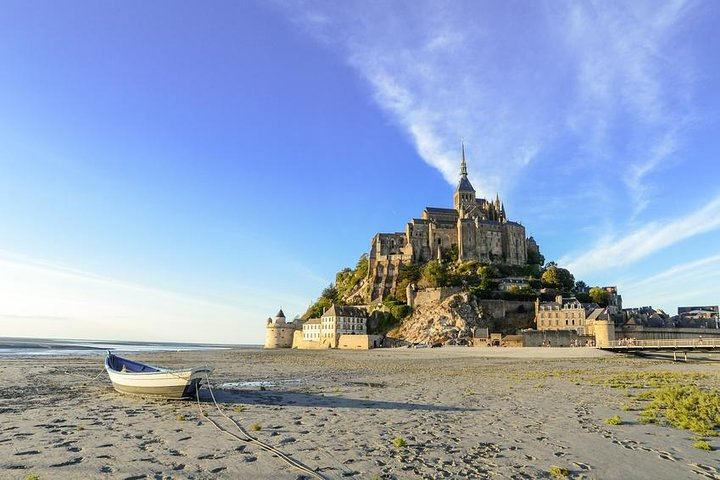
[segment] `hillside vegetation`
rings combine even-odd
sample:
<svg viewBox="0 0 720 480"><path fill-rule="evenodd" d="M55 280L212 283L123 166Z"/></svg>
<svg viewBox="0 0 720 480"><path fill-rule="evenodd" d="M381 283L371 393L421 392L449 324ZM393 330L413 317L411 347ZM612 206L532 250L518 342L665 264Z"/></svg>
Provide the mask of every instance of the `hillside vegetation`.
<svg viewBox="0 0 720 480"><path fill-rule="evenodd" d="M591 288L587 294L587 285L581 281L577 282L570 271L551 262L544 266L537 264L518 266L471 261L459 263L455 261L457 254L451 248L443 257L442 261L433 260L422 264L400 264L395 292L383 301L383 311L376 313L372 324L377 333L384 333L396 326L412 314L412 310L406 303L406 289L409 284L414 284L419 288L448 287L458 287L476 299L493 299L531 301L540 298L545 301L553 300L555 295L575 296L583 303L595 302L602 306L607 306L608 293L602 288ZM368 266L368 254L362 254L353 268L344 268L336 274L335 281L325 288L318 299L309 307L302 319L317 318L334 304L357 305L366 303L369 291ZM521 288L514 286L505 291L499 291L500 281L505 277L524 278L530 287ZM540 255L538 261L544 260Z"/></svg>

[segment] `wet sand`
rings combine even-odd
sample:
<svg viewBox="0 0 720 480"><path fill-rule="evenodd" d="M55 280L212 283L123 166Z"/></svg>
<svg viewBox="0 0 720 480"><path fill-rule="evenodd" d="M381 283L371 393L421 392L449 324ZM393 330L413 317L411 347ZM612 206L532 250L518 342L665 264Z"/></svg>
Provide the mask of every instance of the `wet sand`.
<svg viewBox="0 0 720 480"><path fill-rule="evenodd" d="M439 349L392 349L363 352L339 351L241 350L131 355L133 359L170 367L209 363L217 368L210 379L222 410L249 431L253 423L261 429L250 433L329 478L518 478L549 478L552 466L566 468L570 478L720 478L720 454L693 448L693 432L638 422L638 411L622 411L638 388L610 388L606 379L625 372L705 373L701 385L720 387L720 365L716 362L680 362L619 356L592 349L482 349L447 347ZM94 381L78 375L94 376L102 370L102 357L0 358L0 478L24 479L32 473L45 478L167 478L298 479L305 475L268 452L218 431L205 415L236 433L236 428L216 411L207 391L202 390L200 407L195 401L161 401L121 395L113 391L105 372ZM605 425L604 420L617 414L622 418L622 425ZM405 439L406 447L394 446L395 438ZM718 438L709 441L720 449Z"/></svg>

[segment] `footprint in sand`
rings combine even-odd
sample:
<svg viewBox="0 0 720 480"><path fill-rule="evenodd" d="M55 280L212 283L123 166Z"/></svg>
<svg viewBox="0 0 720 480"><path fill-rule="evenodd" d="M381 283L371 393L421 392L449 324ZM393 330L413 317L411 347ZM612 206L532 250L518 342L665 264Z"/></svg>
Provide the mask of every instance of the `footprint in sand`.
<svg viewBox="0 0 720 480"><path fill-rule="evenodd" d="M83 461L83 457L77 457L72 459L65 462L55 464L51 464L50 467L55 468L59 467L63 467L75 465L80 463Z"/></svg>
<svg viewBox="0 0 720 480"><path fill-rule="evenodd" d="M657 452L659 457L665 460L673 461L674 462L678 460L668 452L660 451Z"/></svg>
<svg viewBox="0 0 720 480"><path fill-rule="evenodd" d="M199 460L216 459L221 459L225 457L224 455L208 454L202 454L204 455L200 455L197 457Z"/></svg>
<svg viewBox="0 0 720 480"><path fill-rule="evenodd" d="M707 478L714 480L720 480L720 470L714 467L706 465L693 463L689 463L692 472Z"/></svg>
<svg viewBox="0 0 720 480"><path fill-rule="evenodd" d="M592 468L587 464L585 464L581 462L573 462L574 466L575 465L582 470L586 471L590 471Z"/></svg>
<svg viewBox="0 0 720 480"><path fill-rule="evenodd" d="M0 464L0 468L2 469L17 470L24 470L29 468L28 466L21 464L10 464L2 463L4 464Z"/></svg>
<svg viewBox="0 0 720 480"><path fill-rule="evenodd" d="M29 451L18 452L14 454L17 456L22 456L31 455L35 455L41 453L37 450L27 450Z"/></svg>

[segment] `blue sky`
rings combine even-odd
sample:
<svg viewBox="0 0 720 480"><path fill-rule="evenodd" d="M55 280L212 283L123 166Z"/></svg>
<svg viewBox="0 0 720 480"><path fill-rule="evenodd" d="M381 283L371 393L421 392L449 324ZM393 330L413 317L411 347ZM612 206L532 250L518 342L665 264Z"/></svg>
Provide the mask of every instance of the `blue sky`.
<svg viewBox="0 0 720 480"><path fill-rule="evenodd" d="M281 306L290 317L301 313L343 266L353 266L377 231L399 231L426 206L450 206L459 168L459 139L464 137L471 180L481 196L501 195L511 219L521 221L537 240L546 258L560 262L589 284L618 284L626 306L655 305L674 313L678 304L718 304L720 205L718 112L720 103L717 20L720 8L715 2L318 2L138 2L115 4L8 1L0 18L0 296L1 335L258 343L263 340L263 321Z"/></svg>

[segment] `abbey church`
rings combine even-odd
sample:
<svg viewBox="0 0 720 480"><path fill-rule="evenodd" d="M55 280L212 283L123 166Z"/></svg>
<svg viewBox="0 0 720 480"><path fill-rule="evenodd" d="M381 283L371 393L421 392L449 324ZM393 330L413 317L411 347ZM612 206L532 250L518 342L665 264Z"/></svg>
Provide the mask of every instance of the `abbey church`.
<svg viewBox="0 0 720 480"><path fill-rule="evenodd" d="M527 238L524 225L507 219L505 208L497 195L494 201L476 197L476 193L468 178L464 147L462 144L460 179L454 194L454 208L425 207L421 218L414 218L406 225L405 232L391 233L378 233L372 240L369 258L369 275L372 279L370 297L371 301L381 300L392 292L397 282L397 275L401 263L422 263L439 258L456 247L459 261L477 260L488 263L498 263L523 266L527 264L528 251L540 252L533 237Z"/></svg>

